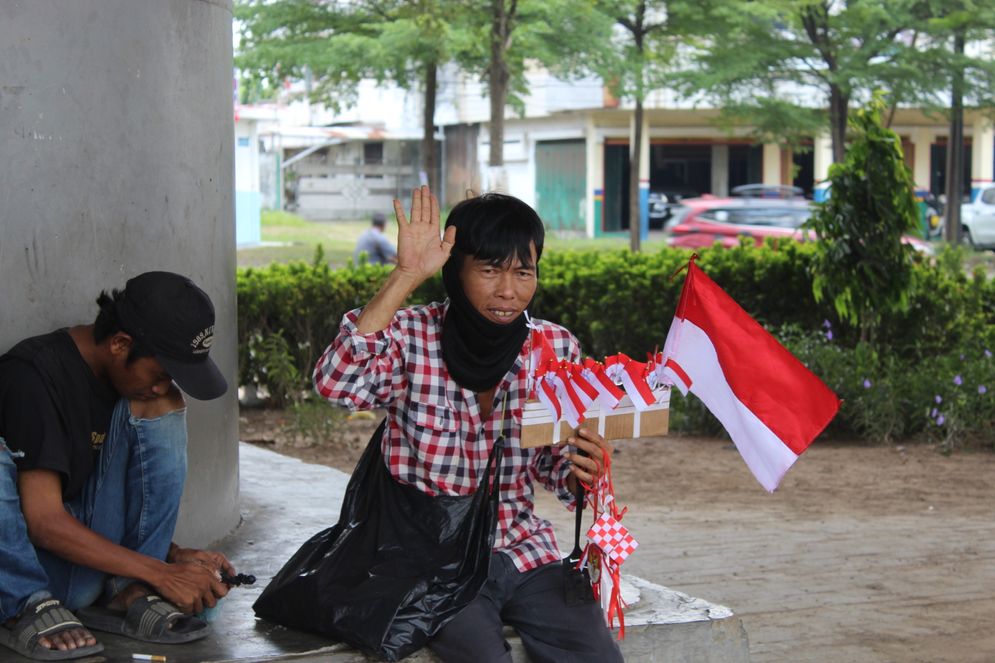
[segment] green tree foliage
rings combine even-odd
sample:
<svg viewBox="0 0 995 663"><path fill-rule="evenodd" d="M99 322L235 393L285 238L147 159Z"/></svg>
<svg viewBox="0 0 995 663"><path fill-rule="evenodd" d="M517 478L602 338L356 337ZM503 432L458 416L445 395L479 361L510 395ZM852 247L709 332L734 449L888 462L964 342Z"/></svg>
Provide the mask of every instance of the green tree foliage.
<svg viewBox="0 0 995 663"><path fill-rule="evenodd" d="M865 108L857 111L850 120L853 137L843 162L830 167L831 198L819 207L809 222L819 238L814 265L813 290L817 300L830 298L840 319L859 327L865 340L876 327L883 313L904 310L908 305L914 249L901 241L902 234L914 231L918 222L912 177L905 163L898 135L882 126L883 100L877 96Z"/></svg>
<svg viewBox="0 0 995 663"><path fill-rule="evenodd" d="M450 62L487 83L491 106L491 166L503 166L503 139L505 106L524 111L523 98L528 91L525 73L530 64L537 63L563 75L579 71L580 54L604 34L590 0L237 0L234 13L241 26L236 65L245 72L245 89L261 89L274 86L287 77L312 81L311 98L337 110L354 103L357 83L364 79L386 80L405 88L419 86L425 93L423 150L424 168L431 176L435 171L432 144L439 69Z"/></svg>
<svg viewBox="0 0 995 663"><path fill-rule="evenodd" d="M668 85L673 62L677 54L681 33L681 11L687 12L689 7L681 0L598 0L597 9L605 17L604 23L615 25L609 40L593 42L589 52L590 68L603 78L612 94L620 99L631 100L634 104L634 133L630 150L629 206L630 212L630 246L633 251L640 250L639 203L639 165L641 159L644 103L649 92Z"/></svg>
<svg viewBox="0 0 995 663"><path fill-rule="evenodd" d="M949 119L946 177L945 239L953 244L960 241L960 209L965 177L963 160L964 110L968 107L995 109L995 62L991 57L991 46L995 33L995 3L991 0L931 0L923 3L922 13L929 17L924 23L921 43L910 53L909 67L921 75L902 83L909 86L918 83L921 106L941 111Z"/></svg>
<svg viewBox="0 0 995 663"><path fill-rule="evenodd" d="M940 51L950 50L941 33L950 26L951 0L768 0L759 3L746 0L707 0L701 4L694 45L696 53L681 86L689 93L703 92L719 106L730 121L744 121L755 126L760 140L790 142L821 132L828 122L832 140L834 161L842 161L846 137L848 111L851 101L870 98L872 90L887 89L892 106L905 103L943 108L949 101L949 66L958 59ZM977 75L969 80L969 87L979 98L990 96L990 58L980 54L966 58ZM991 21L993 0L972 1L972 17L987 15L978 25ZM991 31L978 28L971 37L991 39ZM813 99L813 89L822 94Z"/></svg>
<svg viewBox="0 0 995 663"><path fill-rule="evenodd" d="M240 25L240 43L235 63L243 72L248 86L259 88L261 82L272 87L288 77L312 81L311 98L337 110L355 102L357 85L363 79L392 82L404 88L420 86L424 93L422 164L433 185L435 174L434 121L439 67L452 59L454 45L462 42L450 20L458 3L450 0L359 0L352 2L301 0L237 0L234 14Z"/></svg>
<svg viewBox="0 0 995 663"><path fill-rule="evenodd" d="M524 113L524 98L529 92L526 73L531 66L539 65L559 75L568 76L583 73L583 57L592 46L608 36L607 27L593 8L594 0L464 0L459 2L454 20L460 27L461 41L454 50L454 59L463 71L478 76L487 86L490 108L489 133L489 162L492 184L501 185L504 181L504 119L507 106L520 113Z"/></svg>

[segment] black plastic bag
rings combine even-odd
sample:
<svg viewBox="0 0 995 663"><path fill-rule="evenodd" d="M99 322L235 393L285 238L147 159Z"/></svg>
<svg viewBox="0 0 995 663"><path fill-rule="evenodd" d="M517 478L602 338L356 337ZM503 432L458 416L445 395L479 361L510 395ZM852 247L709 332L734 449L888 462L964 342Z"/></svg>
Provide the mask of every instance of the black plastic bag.
<svg viewBox="0 0 995 663"><path fill-rule="evenodd" d="M429 496L410 486L400 484L390 475L381 455L381 439L387 422L382 422L370 441L347 486L338 524L309 539L276 575L252 607L260 618L294 628L318 632L391 662L415 652L476 597L487 578L496 525L503 437L492 448L484 476L475 493L468 496Z"/></svg>

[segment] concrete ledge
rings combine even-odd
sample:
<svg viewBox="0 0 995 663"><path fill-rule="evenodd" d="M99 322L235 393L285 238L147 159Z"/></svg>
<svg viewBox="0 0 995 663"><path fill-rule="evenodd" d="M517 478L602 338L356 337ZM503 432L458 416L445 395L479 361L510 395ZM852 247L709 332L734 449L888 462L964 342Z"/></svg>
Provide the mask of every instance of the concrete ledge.
<svg viewBox="0 0 995 663"><path fill-rule="evenodd" d="M741 621L728 608L686 595L636 577L623 578L623 595L629 607L626 611L626 636L620 645L626 661L632 663L749 663L748 639ZM355 651L342 643L303 652L248 659L228 659L214 663L243 663L247 660L258 661L296 661L302 663L317 663L321 661L336 663L363 663L376 660ZM505 631L515 663L527 663L529 659L519 638L513 629L507 627ZM440 659L426 649L403 660L409 663L441 663Z"/></svg>
<svg viewBox="0 0 995 663"><path fill-rule="evenodd" d="M172 647L144 645L136 649L134 642L110 636L100 638L109 647L105 655L108 663L125 663L133 651L167 655L170 663L236 663L275 661L361 663L372 660L342 644L332 644L320 636L296 631L255 619L250 606L272 576L308 537L335 522L348 476L333 469L305 463L245 444L240 446L242 526L219 545L241 571L257 575L260 581L253 587L236 589L223 601L213 635L197 643ZM631 576L623 579L623 599L626 603L626 638L620 643L626 662L679 663L748 663L748 639L741 621L729 609ZM528 661L521 642L513 630L506 630L516 663ZM404 660L409 663L439 663L431 652L423 651Z"/></svg>

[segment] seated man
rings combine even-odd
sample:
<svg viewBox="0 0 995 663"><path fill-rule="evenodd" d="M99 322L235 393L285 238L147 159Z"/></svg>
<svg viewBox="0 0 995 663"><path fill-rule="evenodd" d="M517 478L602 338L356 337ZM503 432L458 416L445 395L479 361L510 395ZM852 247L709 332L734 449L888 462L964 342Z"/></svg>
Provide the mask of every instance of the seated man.
<svg viewBox="0 0 995 663"><path fill-rule="evenodd" d="M444 661L511 661L502 632L503 622L516 628L532 661L621 661L621 655L598 604L591 599L579 605L566 602L562 561L550 523L534 515L534 481L555 492L565 504L572 505L576 479L591 482L601 471L602 452L611 448L597 432L581 430L569 443L589 456L566 452L563 447L520 448L521 414L527 395L529 331L525 315L538 286L538 263L543 250L544 226L534 210L520 200L500 194L488 194L459 203L452 210L440 241L438 203L425 186L413 194L410 224L395 200L398 223L398 265L366 307L345 314L339 334L319 361L314 374L317 392L331 401L355 409L386 408L388 413L383 439L383 457L393 478L430 495L469 495L475 491L496 438L505 434L496 535L488 579L477 597L434 635L429 645ZM562 326L533 319L563 359L579 360L581 350L575 337ZM441 268L448 300L402 309L405 299Z"/></svg>
<svg viewBox="0 0 995 663"><path fill-rule="evenodd" d="M124 291L101 292L96 322L23 340L0 358L0 643L29 658L52 660L82 657L103 649L70 611L80 610L80 619L92 629L109 630L149 642L184 642L208 635L208 624L190 615L212 606L228 591L219 573L235 571L221 553L180 548L171 542L186 474L185 401L173 381L194 398L206 400L222 396L228 385L208 355L213 337L214 309L209 297L187 278L167 272L149 272L129 280Z"/></svg>
<svg viewBox="0 0 995 663"><path fill-rule="evenodd" d="M384 214L378 212L373 215L371 227L361 234L357 241L353 256L354 263L358 264L362 254L366 254L368 263L378 265L393 264L397 263L397 253L394 247L384 234L386 219Z"/></svg>

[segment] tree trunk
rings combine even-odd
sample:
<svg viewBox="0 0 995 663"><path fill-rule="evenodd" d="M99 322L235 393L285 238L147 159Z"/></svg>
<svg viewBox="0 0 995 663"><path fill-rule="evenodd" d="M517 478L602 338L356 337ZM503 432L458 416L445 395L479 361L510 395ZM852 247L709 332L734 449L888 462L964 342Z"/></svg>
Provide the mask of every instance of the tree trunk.
<svg viewBox="0 0 995 663"><path fill-rule="evenodd" d="M849 96L843 93L837 85L830 85L830 106L829 110L832 146L833 162L838 163L845 159Z"/></svg>
<svg viewBox="0 0 995 663"><path fill-rule="evenodd" d="M640 167L642 155L642 141L643 105L641 97L637 95L634 116L633 144L630 150L629 199L630 248L634 252L639 252L641 247L641 209L639 192L640 176Z"/></svg>
<svg viewBox="0 0 995 663"><path fill-rule="evenodd" d="M946 197L944 239L951 244L958 244L961 239L961 208L963 185L963 93L964 77L963 70L959 68L954 72L951 83L951 112L949 138L947 148L945 193ZM954 52L956 56L963 56L965 44L963 32L958 32L954 38Z"/></svg>
<svg viewBox="0 0 995 663"><path fill-rule="evenodd" d="M488 187L491 191L504 186L504 160L503 155L504 133L504 111L506 103L509 74L505 56L508 44L509 24L509 16L505 9L504 0L492 0L491 56L489 71L490 119L490 150L488 164L490 168Z"/></svg>
<svg viewBox="0 0 995 663"><path fill-rule="evenodd" d="M422 167L426 175L430 188L437 196L442 194L438 186L438 177L436 167L436 153L434 135L434 117L436 105L437 87L437 64L433 60L425 64L423 124L422 153Z"/></svg>

